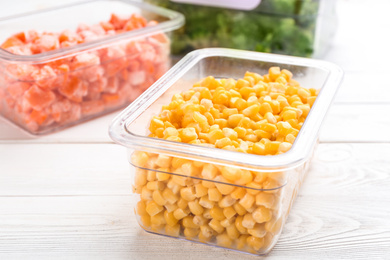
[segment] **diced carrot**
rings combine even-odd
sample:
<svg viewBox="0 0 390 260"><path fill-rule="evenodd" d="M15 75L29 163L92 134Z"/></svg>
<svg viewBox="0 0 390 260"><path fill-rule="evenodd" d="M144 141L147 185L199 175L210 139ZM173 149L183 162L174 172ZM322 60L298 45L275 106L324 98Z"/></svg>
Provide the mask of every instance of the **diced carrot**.
<svg viewBox="0 0 390 260"><path fill-rule="evenodd" d="M81 111L82 115L93 115L103 111L104 109L104 102L101 100L93 100L89 101L86 101L81 103Z"/></svg>
<svg viewBox="0 0 390 260"><path fill-rule="evenodd" d="M110 106L117 105L120 98L118 94L102 94L103 102L104 100L105 105Z"/></svg>
<svg viewBox="0 0 390 260"><path fill-rule="evenodd" d="M6 49L10 47L23 45L23 43L19 38L15 37L11 37L6 40L6 41L2 43L1 48Z"/></svg>
<svg viewBox="0 0 390 260"><path fill-rule="evenodd" d="M118 91L119 84L119 80L118 77L110 77L109 79L108 77L108 82L105 89L104 88L104 92L114 94Z"/></svg>
<svg viewBox="0 0 390 260"><path fill-rule="evenodd" d="M34 121L39 125L43 124L43 122L47 119L48 115L48 114L42 111L34 110L33 110L30 115L30 119Z"/></svg>
<svg viewBox="0 0 390 260"><path fill-rule="evenodd" d="M113 25L116 30L123 28L126 22L126 19L123 19L118 16L119 15L113 14L112 14L110 19L109 22Z"/></svg>
<svg viewBox="0 0 390 260"><path fill-rule="evenodd" d="M12 83L7 86L7 91L12 97L12 98L16 99L20 97L24 94L25 91L29 89L31 85L30 83L17 81L17 82ZM1 96L0 98L1 100Z"/></svg>
<svg viewBox="0 0 390 260"><path fill-rule="evenodd" d="M109 22L100 22L100 24L105 31L115 30L115 27Z"/></svg>
<svg viewBox="0 0 390 260"><path fill-rule="evenodd" d="M56 87L56 86L52 84L56 79L56 74L52 68L52 67L45 65L39 70L34 71L31 75L37 85L42 88L52 88Z"/></svg>
<svg viewBox="0 0 390 260"><path fill-rule="evenodd" d="M28 102L28 103L33 109L37 110L41 110L46 107L47 107L55 101L55 94L51 91L44 90L35 85L34 85L28 89L24 94L23 96L24 100Z"/></svg>
<svg viewBox="0 0 390 260"><path fill-rule="evenodd" d="M77 77L72 76L74 77L70 77L67 83L58 87L58 91L63 95L69 99L76 102L81 102L83 97L87 94L88 86L88 84L82 80Z"/></svg>

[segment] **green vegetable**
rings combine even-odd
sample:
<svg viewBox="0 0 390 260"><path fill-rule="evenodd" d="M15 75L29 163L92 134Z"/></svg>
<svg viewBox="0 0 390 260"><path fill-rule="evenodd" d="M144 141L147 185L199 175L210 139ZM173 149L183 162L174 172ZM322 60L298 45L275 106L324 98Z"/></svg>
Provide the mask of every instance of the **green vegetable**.
<svg viewBox="0 0 390 260"><path fill-rule="evenodd" d="M147 2L180 12L186 16L186 22L185 27L173 33L172 54L184 54L194 49L209 47L221 47L251 50L284 54L299 56L311 56L313 53L315 31L319 0L262 0L260 5L252 11L246 11L220 8L179 3L177 3L167 0L146 0Z"/></svg>

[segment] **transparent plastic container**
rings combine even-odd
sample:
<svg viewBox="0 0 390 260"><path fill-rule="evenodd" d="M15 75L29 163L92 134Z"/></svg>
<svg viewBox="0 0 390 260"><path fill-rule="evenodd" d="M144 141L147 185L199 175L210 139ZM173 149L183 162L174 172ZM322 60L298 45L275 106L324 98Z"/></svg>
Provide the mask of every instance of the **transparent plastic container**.
<svg viewBox="0 0 390 260"><path fill-rule="evenodd" d="M126 106L137 97L170 68L170 32L182 25L185 18L179 13L140 2L120 0L95 0L97 1L82 2L57 8L5 18L0 21L0 113L6 118L33 134L45 134L94 118ZM134 15L142 16L147 21L142 25L122 22Z"/></svg>
<svg viewBox="0 0 390 260"><path fill-rule="evenodd" d="M257 255L267 254L277 242L294 200L307 171L317 143L320 127L344 74L340 68L328 62L303 58L226 49L211 48L194 51L187 55L149 89L115 118L110 127L109 134L114 141L128 148L128 156L131 172L134 176L133 188L138 198L135 214L141 227L148 232L226 248ZM291 149L283 154L268 156L248 154L148 137L150 119L160 113L162 105L169 104L173 95L189 89L202 78L212 75L216 78L240 78L247 71L265 74L272 65L292 71L295 79L303 86L321 90ZM232 182L222 177L224 171L239 172L242 179L249 175L254 180L249 183ZM254 227L242 224L250 218L257 219ZM172 221L172 213L175 218L180 221Z"/></svg>
<svg viewBox="0 0 390 260"><path fill-rule="evenodd" d="M184 26L173 34L172 54L183 55L195 49L210 47L219 47L239 49L307 57L321 57L326 51L337 27L337 17L335 9L336 0L243 0L239 1L229 0L216 0L212 1L202 0L145 0L147 2L177 11L185 15L186 22Z"/></svg>

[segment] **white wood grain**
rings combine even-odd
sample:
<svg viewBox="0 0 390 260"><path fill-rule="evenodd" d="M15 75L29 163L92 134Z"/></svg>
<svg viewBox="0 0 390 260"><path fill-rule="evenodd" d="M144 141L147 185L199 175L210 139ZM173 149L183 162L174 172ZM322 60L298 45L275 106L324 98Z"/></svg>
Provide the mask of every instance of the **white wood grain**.
<svg viewBox="0 0 390 260"><path fill-rule="evenodd" d="M114 171L118 171L118 180L109 195L86 195L82 193L78 195L65 195L75 191L73 186L78 183L60 182L54 178L49 178L44 185L40 186L44 191L32 193L27 186L14 188L18 193L0 194L0 259L18 259L24 257L31 259L51 259L59 257L66 259L87 259L91 258L106 259L155 259L157 255L161 259L258 259L258 258L211 247L148 234L141 230L135 220L132 209L135 204L135 197L131 195L123 195L122 184L127 177L124 165L115 167L109 163L103 163L98 166L106 177L96 179L86 170L78 173L89 182L90 186L104 188L107 178L111 177ZM390 162L388 158L390 151L390 144L320 144L310 170L297 198L280 240L267 259L386 259L390 253L390 222L388 218L390 214L390 192L388 188L390 184ZM99 159L113 150L107 145L84 145L96 151L94 155L100 154ZM25 172L26 183L37 186L33 176L40 171L32 167L31 173ZM73 153L76 145L44 145L54 147ZM13 178L16 184L22 176L14 176L12 172L7 172L10 186ZM67 175L67 171L56 173L60 179ZM75 158L63 158L63 166ZM53 194L49 186L55 186L58 192ZM88 157L89 164L95 162L94 157ZM80 159L74 163L83 166ZM91 152L86 149L79 152ZM33 164L30 160L26 166ZM43 178L38 174L37 179Z"/></svg>

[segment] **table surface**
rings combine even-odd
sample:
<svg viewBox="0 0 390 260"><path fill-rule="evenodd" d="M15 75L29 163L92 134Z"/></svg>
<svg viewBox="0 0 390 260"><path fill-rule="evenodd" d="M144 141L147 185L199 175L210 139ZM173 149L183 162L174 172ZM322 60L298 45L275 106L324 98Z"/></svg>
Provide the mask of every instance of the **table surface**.
<svg viewBox="0 0 390 260"><path fill-rule="evenodd" d="M385 0L338 0L337 5L339 27L330 49L324 58L341 66L345 72L344 81L323 125L319 145L309 172L292 209L280 239L266 259L390 259L390 83L389 79L390 37L388 30L390 26L390 2ZM86 259L90 258L149 259L226 259L230 258L253 259L258 258L230 251L148 234L140 229L131 210L136 201L131 193L129 168L124 148L113 143L107 135L107 127L117 112L109 115L57 133L37 138L29 136L0 118L0 259L48 259L59 258ZM31 0L23 8L41 8L58 1ZM2 11L1 15L19 11L10 5ZM27 1L13 0L15 5Z"/></svg>

